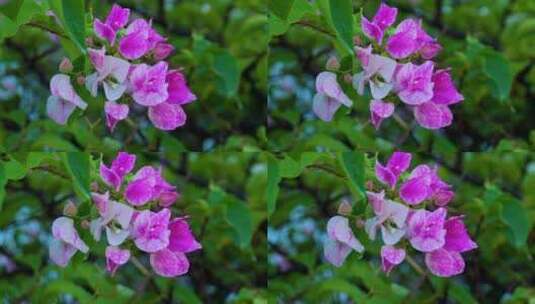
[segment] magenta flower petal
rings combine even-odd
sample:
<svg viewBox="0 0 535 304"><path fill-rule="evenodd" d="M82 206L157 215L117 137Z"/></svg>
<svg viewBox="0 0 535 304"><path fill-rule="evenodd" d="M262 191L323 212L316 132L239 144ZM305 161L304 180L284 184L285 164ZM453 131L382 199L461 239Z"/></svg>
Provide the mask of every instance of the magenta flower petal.
<svg viewBox="0 0 535 304"><path fill-rule="evenodd" d="M149 107L148 115L150 120L156 128L166 131L170 131L182 126L186 123L187 117L186 113L180 105L164 102L154 106Z"/></svg>
<svg viewBox="0 0 535 304"><path fill-rule="evenodd" d="M169 231L168 226L171 214L168 208L166 208L157 213L146 210L139 212L132 225L132 236L136 245L140 250L151 253L159 251L167 247L169 243L170 229Z"/></svg>
<svg viewBox="0 0 535 304"><path fill-rule="evenodd" d="M109 197L109 193L107 190L104 194L100 194L92 191L91 195L92 199L95 204L100 215L103 216L108 212L109 205L110 201Z"/></svg>
<svg viewBox="0 0 535 304"><path fill-rule="evenodd" d="M417 51L419 46L416 41L418 34L419 24L415 20L411 19L406 19L398 25L394 34L390 36L387 42L386 49L389 54L396 59L402 59L407 57L411 55Z"/></svg>
<svg viewBox="0 0 535 304"><path fill-rule="evenodd" d="M116 157L112 162L111 169L116 172L119 176L124 176L132 171L134 167L136 160L136 155L127 153L125 152L119 152Z"/></svg>
<svg viewBox="0 0 535 304"><path fill-rule="evenodd" d="M327 122L331 121L334 115L341 105L337 100L333 99L322 93L319 93L314 96L313 101L313 112L322 120Z"/></svg>
<svg viewBox="0 0 535 304"><path fill-rule="evenodd" d="M449 277L460 274L464 271L465 265L464 261L460 253L446 250L441 248L432 252L426 253L425 258L425 262L429 270L435 275L441 277Z"/></svg>
<svg viewBox="0 0 535 304"><path fill-rule="evenodd" d="M340 103L348 107L352 106L352 102L345 94L338 83L337 80L336 74L329 72L321 72L316 79L316 89L318 93L322 93L336 100Z"/></svg>
<svg viewBox="0 0 535 304"><path fill-rule="evenodd" d="M186 253L201 249L202 247L200 243L196 240L187 222L184 218L175 218L169 225L170 234L169 241L168 249L174 252L181 252Z"/></svg>
<svg viewBox="0 0 535 304"><path fill-rule="evenodd" d="M69 75L60 74L56 74L51 78L50 85L51 95L58 97L64 101L67 101L73 104L77 107L83 110L87 109L87 103L82 100L75 91L71 84Z"/></svg>
<svg viewBox="0 0 535 304"><path fill-rule="evenodd" d="M350 227L349 226L349 222L347 218L340 216L333 216L328 222L327 227L327 231L328 237L332 239L342 243L354 250L361 253L364 249L362 245L354 235Z"/></svg>
<svg viewBox="0 0 535 304"><path fill-rule="evenodd" d="M444 227L446 230L445 243L443 248L449 251L462 252L468 251L474 249L478 247L476 243L471 239L464 224L462 220L463 216L456 216L448 219L445 223Z"/></svg>
<svg viewBox="0 0 535 304"><path fill-rule="evenodd" d="M106 122L107 126L112 133L115 127L118 122L127 118L128 117L129 109L128 105L124 104L118 104L112 101L109 101L105 103L104 111L105 109Z"/></svg>
<svg viewBox="0 0 535 304"><path fill-rule="evenodd" d="M133 92L132 96L136 103L145 106L154 106L164 102L168 99L168 86L166 79L168 64L162 61L153 66L149 66L145 64L138 64L133 70L130 75L130 80Z"/></svg>
<svg viewBox="0 0 535 304"><path fill-rule="evenodd" d="M113 246L108 246L105 251L106 261L106 268L111 274L113 276L118 268L122 265L126 264L130 258L131 255L129 250L125 249L121 249L117 247Z"/></svg>
<svg viewBox="0 0 535 304"><path fill-rule="evenodd" d="M410 153L396 151L392 155L388 161L387 166L396 176L398 176L404 172L409 168L411 160L412 157Z"/></svg>
<svg viewBox="0 0 535 304"><path fill-rule="evenodd" d="M384 102L380 100L372 100L370 104L370 109L371 117L370 119L375 128L378 129L383 119L390 117L394 112L395 107L393 103Z"/></svg>
<svg viewBox="0 0 535 304"><path fill-rule="evenodd" d="M403 183L400 188L399 192L400 196L407 204L411 205L415 205L419 204L429 197L431 193L430 190L430 179L425 176L420 177L412 178Z"/></svg>
<svg viewBox="0 0 535 304"><path fill-rule="evenodd" d="M94 31L97 36L101 39L106 40L112 45L114 44L116 36L116 31L109 25L105 23L103 23L97 18L96 18L93 25Z"/></svg>
<svg viewBox="0 0 535 304"><path fill-rule="evenodd" d="M437 129L446 127L452 124L453 116L448 106L444 105L436 104L432 102L427 102L418 106L414 110L414 114L417 122L423 127L429 129Z"/></svg>
<svg viewBox="0 0 535 304"><path fill-rule="evenodd" d="M112 187L115 191L119 191L122 181L122 177L118 176L116 172L112 170L102 163L101 162L100 169L100 175L102 179L108 186Z"/></svg>
<svg viewBox="0 0 535 304"><path fill-rule="evenodd" d="M378 180L382 183L389 186L390 188L394 189L397 182L397 177L389 168L384 166L376 160L375 171L375 173Z"/></svg>
<svg viewBox="0 0 535 304"><path fill-rule="evenodd" d="M135 180L131 181L127 186L125 190L125 197L129 203L135 206L141 206L145 204L150 201L152 197L152 193L154 185L154 179L150 179L143 179Z"/></svg>
<svg viewBox="0 0 535 304"><path fill-rule="evenodd" d="M392 269L396 266L402 263L405 258L406 254L405 249L398 249L393 246L387 245L381 246L381 254L382 270L388 275Z"/></svg>
<svg viewBox="0 0 535 304"><path fill-rule="evenodd" d="M433 93L433 98L430 100L436 104L447 105L454 104L462 101L464 98L458 91L455 86L448 70L439 70L435 72L432 78L434 84Z"/></svg>
<svg viewBox="0 0 535 304"><path fill-rule="evenodd" d="M163 249L150 255L150 263L154 271L159 275L165 277L174 277L182 275L188 272L189 268L189 262L185 254L181 252L173 252L167 249Z"/></svg>
<svg viewBox="0 0 535 304"><path fill-rule="evenodd" d="M383 3L381 3L379 8L372 20L373 23L377 25L380 29L385 30L389 27L395 22L397 15L397 8L393 7L391 7Z"/></svg>
<svg viewBox="0 0 535 304"><path fill-rule="evenodd" d="M196 95L192 93L190 89L187 84L186 78L180 71L176 70L170 70L167 74L166 79L168 86L168 96L167 103L183 105L194 101L197 99Z"/></svg>
<svg viewBox="0 0 535 304"><path fill-rule="evenodd" d="M385 193L383 189L382 191L378 193L372 192L367 191L366 194L367 194L368 202L371 204L375 214L379 214L383 211L383 207L385 202Z"/></svg>
<svg viewBox="0 0 535 304"><path fill-rule="evenodd" d="M435 41L431 41L433 42L428 42L423 45L419 50L419 52L424 60L429 60L433 58L442 50L442 46L437 42Z"/></svg>
<svg viewBox="0 0 535 304"><path fill-rule="evenodd" d="M116 31L124 27L128 22L130 11L128 8L123 8L120 6L116 4L114 4L106 20L106 24L110 26L112 29Z"/></svg>
<svg viewBox="0 0 535 304"><path fill-rule="evenodd" d="M398 95L403 102L410 105L420 105L430 100L433 96L433 89L434 85L432 81L434 63L430 61L427 61L423 64L418 66L411 63L404 64L397 73L395 81L395 86Z"/></svg>
<svg viewBox="0 0 535 304"><path fill-rule="evenodd" d="M430 252L441 248L445 243L445 239L446 231L444 227L446 212L445 208L439 208L432 212L422 209L418 210L411 215L408 221L408 234L409 240L413 248L422 252Z"/></svg>
<svg viewBox="0 0 535 304"><path fill-rule="evenodd" d="M379 44L383 43L382 42L384 32L383 31L378 25L374 23L369 21L366 17L362 16L361 23L361 27L364 34L369 38L374 40Z"/></svg>
<svg viewBox="0 0 535 304"><path fill-rule="evenodd" d="M153 50L154 58L157 61L166 59L174 50L175 49L171 44L167 43L158 43Z"/></svg>

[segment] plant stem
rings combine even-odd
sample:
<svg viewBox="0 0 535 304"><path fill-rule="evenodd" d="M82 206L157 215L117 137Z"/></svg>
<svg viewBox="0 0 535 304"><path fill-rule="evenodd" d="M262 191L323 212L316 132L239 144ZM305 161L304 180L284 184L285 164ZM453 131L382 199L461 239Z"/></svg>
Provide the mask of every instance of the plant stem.
<svg viewBox="0 0 535 304"><path fill-rule="evenodd" d="M152 276L149 270L144 266L143 265L135 256L132 256L131 259L132 262L136 268L142 272L144 276L150 277Z"/></svg>
<svg viewBox="0 0 535 304"><path fill-rule="evenodd" d="M427 276L427 273L411 258L408 254L406 257L407 262L421 275L425 277Z"/></svg>

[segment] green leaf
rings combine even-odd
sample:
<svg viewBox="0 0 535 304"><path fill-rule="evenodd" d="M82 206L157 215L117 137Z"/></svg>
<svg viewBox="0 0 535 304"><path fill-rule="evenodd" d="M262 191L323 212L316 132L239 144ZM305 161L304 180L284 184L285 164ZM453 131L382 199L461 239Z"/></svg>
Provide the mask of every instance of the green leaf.
<svg viewBox="0 0 535 304"><path fill-rule="evenodd" d="M88 303L92 302L92 296L83 288L75 284L70 281L62 280L57 280L59 281L54 281L47 284L45 290L45 294L50 296L51 295L57 295L70 294L75 298L81 303Z"/></svg>
<svg viewBox="0 0 535 304"><path fill-rule="evenodd" d="M329 0L330 7L331 19L334 27L337 33L337 37L347 49L350 53L353 52L353 8L351 0Z"/></svg>
<svg viewBox="0 0 535 304"><path fill-rule="evenodd" d="M294 2L294 0L271 0L269 4L269 8L271 12L272 12L276 15L283 20L286 20L289 14Z"/></svg>
<svg viewBox="0 0 535 304"><path fill-rule="evenodd" d="M472 296L469 289L465 286L456 282L452 281L452 284L448 290L448 294L450 298L457 301L457 303L470 304L474 304L478 303L476 299Z"/></svg>
<svg viewBox="0 0 535 304"><path fill-rule="evenodd" d="M268 214L271 215L275 211L277 198L279 190L279 184L281 177L279 173L279 169L278 164L276 160L271 157L268 161L268 169L267 194L267 204Z"/></svg>
<svg viewBox="0 0 535 304"><path fill-rule="evenodd" d="M197 296L193 290L184 286L178 284L173 286L173 300L176 302L182 303L201 304L202 302Z"/></svg>
<svg viewBox="0 0 535 304"><path fill-rule="evenodd" d="M0 212L2 209L4 200L6 192L5 191L5 186L7 183L7 178L5 172L4 164L2 163L0 163Z"/></svg>
<svg viewBox="0 0 535 304"><path fill-rule="evenodd" d="M484 58L484 71L489 78L491 79L493 86L491 86L493 95L501 101L504 102L508 100L512 86L513 79L513 75L508 61L503 54L493 51L491 52L486 52Z"/></svg>
<svg viewBox="0 0 535 304"><path fill-rule="evenodd" d="M6 178L10 180L19 180L25 177L27 172L26 168L19 162L15 159L11 159L7 162L5 162L4 167Z"/></svg>
<svg viewBox="0 0 535 304"><path fill-rule="evenodd" d="M348 178L348 184L351 191L355 196L358 200L365 199L365 156L363 152L341 152L338 158Z"/></svg>
<svg viewBox="0 0 535 304"><path fill-rule="evenodd" d="M80 198L82 202L88 201L90 198L90 155L86 153L76 152L67 152L62 154L62 160L70 175L72 180L75 191Z"/></svg>
<svg viewBox="0 0 535 304"><path fill-rule="evenodd" d="M283 178L293 178L298 177L302 170L300 163L288 156L286 156L281 160L279 160L279 166L278 164L280 175Z"/></svg>
<svg viewBox="0 0 535 304"><path fill-rule="evenodd" d="M237 62L236 58L232 56L229 52L225 51L221 51L215 54L213 67L215 72L218 77L217 87L220 92L228 97L235 95L238 89L240 80L240 69Z"/></svg>
<svg viewBox="0 0 535 304"><path fill-rule="evenodd" d="M54 159L54 155L53 153L43 152L30 152L27 157L26 160L26 167L27 169L31 169L36 167L40 165L43 161L44 160L48 158L50 159Z"/></svg>
<svg viewBox="0 0 535 304"><path fill-rule="evenodd" d="M253 232L253 228L252 215L250 210L244 202L235 199L227 200L227 220L237 233L240 247L243 248L248 247L250 244Z"/></svg>
<svg viewBox="0 0 535 304"><path fill-rule="evenodd" d="M525 246L527 241L530 230L531 224L528 214L527 210L522 206L521 202L515 199L509 199L502 202L502 217L504 221L508 226L510 230L511 240L513 244L517 247L521 247Z"/></svg>
<svg viewBox="0 0 535 304"><path fill-rule="evenodd" d="M80 49L84 54L86 53L85 34L85 17L84 0L62 0L62 8L64 24L66 28L68 33L72 40Z"/></svg>

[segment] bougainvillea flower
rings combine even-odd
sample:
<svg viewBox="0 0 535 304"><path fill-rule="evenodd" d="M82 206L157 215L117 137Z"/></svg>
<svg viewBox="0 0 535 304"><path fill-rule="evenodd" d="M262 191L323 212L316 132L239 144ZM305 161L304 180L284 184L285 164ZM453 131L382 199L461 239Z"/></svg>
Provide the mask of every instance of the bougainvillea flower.
<svg viewBox="0 0 535 304"><path fill-rule="evenodd" d="M169 207L177 199L179 195L177 192L175 187L166 182L164 178L161 175L161 170L157 170L149 166L144 166L137 172L130 183L126 186L125 195L126 199L133 205L138 206L146 204L149 201L154 200L159 201L160 205L164 207Z"/></svg>
<svg viewBox="0 0 535 304"><path fill-rule="evenodd" d="M93 25L95 33L99 38L107 40L112 46L115 41L117 31L122 28L127 24L130 12L130 10L126 8L123 8L118 5L114 4L107 18L105 23L96 18Z"/></svg>
<svg viewBox="0 0 535 304"><path fill-rule="evenodd" d="M135 102L144 106L155 106L166 101L169 97L168 90L168 85L166 80L168 64L162 61L153 66L149 66L145 64L139 64L133 69L130 75L130 80L133 92L132 96Z"/></svg>
<svg viewBox="0 0 535 304"><path fill-rule="evenodd" d="M103 163L100 164L100 175L103 181L108 185L117 191L118 191L121 185L123 179L125 175L129 173L133 168L135 164L136 159L135 155L124 152L119 152L109 168Z"/></svg>
<svg viewBox="0 0 535 304"><path fill-rule="evenodd" d="M316 90L317 92L313 100L313 111L319 118L325 121L331 121L335 113L341 105L348 107L352 107L352 102L343 91L337 81L336 74L329 72L321 72L316 79Z"/></svg>
<svg viewBox="0 0 535 304"><path fill-rule="evenodd" d="M422 209L418 210L411 214L408 220L408 229L407 234L412 247L422 252L431 252L440 248L442 248L445 243L446 228L444 227L446 215L446 209L443 208L439 208L432 212Z"/></svg>
<svg viewBox="0 0 535 304"><path fill-rule="evenodd" d="M370 85L370 90L373 98L379 100L380 100L387 96L393 86L391 82L396 69L397 63L390 58L374 54L371 53L371 45L366 48L357 47L356 50L357 57L361 63L363 68L362 72L358 73L353 76L353 86L359 95L363 95L365 86L368 82ZM380 75L383 81L378 80L374 75Z"/></svg>
<svg viewBox="0 0 535 304"><path fill-rule="evenodd" d="M445 243L443 248L450 251L461 252L465 252L474 249L478 247L476 243L471 239L464 224L462 220L464 216L456 216L448 218L445 223L444 227L446 230Z"/></svg>
<svg viewBox="0 0 535 304"><path fill-rule="evenodd" d="M150 120L156 128L166 131L170 131L182 126L186 124L187 116L181 105L171 104L167 102L164 102L157 105L149 107L148 116Z"/></svg>
<svg viewBox="0 0 535 304"><path fill-rule="evenodd" d="M174 48L171 44L167 43L163 42L165 43L158 43L153 50L154 59L158 61L163 60L169 56L174 50Z"/></svg>
<svg viewBox="0 0 535 304"><path fill-rule="evenodd" d="M156 213L148 210L140 211L134 221L131 234L137 247L141 250L146 252L153 253L168 247L170 232L168 226L170 219L171 213L169 209L165 208Z"/></svg>
<svg viewBox="0 0 535 304"><path fill-rule="evenodd" d="M168 183L162 176L162 172L161 168L158 170L154 170L155 182L154 187L152 191L152 200L158 201L160 206L164 207L168 207L171 205L179 198L180 194L177 192L176 187Z"/></svg>
<svg viewBox="0 0 535 304"><path fill-rule="evenodd" d="M121 249L115 246L108 246L105 251L106 261L106 268L109 273L113 276L118 268L122 265L126 264L130 258L131 254L129 250L125 249Z"/></svg>
<svg viewBox="0 0 535 304"><path fill-rule="evenodd" d="M412 19L406 19L398 25L393 35L388 38L386 49L391 56L396 59L403 59L417 52L421 54L424 59L432 59L442 48L435 39L428 35L423 29L420 21Z"/></svg>
<svg viewBox="0 0 535 304"><path fill-rule="evenodd" d="M130 11L128 8L123 8L120 6L116 4L114 4L106 20L106 24L110 26L112 29L116 31L124 27L128 22Z"/></svg>
<svg viewBox="0 0 535 304"><path fill-rule="evenodd" d="M92 63L96 70L96 72L86 77L85 85L93 97L97 96L98 85L102 82L106 98L109 101L114 101L119 99L125 91L127 87L126 82L127 76L131 65L125 60L115 57L105 55L105 49L103 48L99 50L93 49L88 49L89 56Z"/></svg>
<svg viewBox="0 0 535 304"><path fill-rule="evenodd" d="M430 100L433 96L433 84L432 80L434 65L432 61L427 61L421 65L415 65L409 62L403 65L396 74L395 81L395 89L398 95L403 102L410 105L420 105Z"/></svg>
<svg viewBox="0 0 535 304"><path fill-rule="evenodd" d="M439 249L425 254L425 262L431 273L440 277L448 277L456 275L461 273L464 271L465 265L464 261L460 253L452 251L449 251L441 248Z"/></svg>
<svg viewBox="0 0 535 304"><path fill-rule="evenodd" d="M46 107L48 116L59 124L64 125L76 107L77 107L83 110L87 108L87 103L81 99L75 91L70 82L70 78L68 75L60 74L56 74L51 78L50 84L51 96L48 98Z"/></svg>
<svg viewBox="0 0 535 304"><path fill-rule="evenodd" d="M416 120L418 124L425 128L430 129L437 129L446 127L452 124L453 116L448 106L439 104L429 101L418 106L414 108L414 113Z"/></svg>
<svg viewBox="0 0 535 304"><path fill-rule="evenodd" d="M363 16L361 22L361 26L364 33L367 37L371 39L375 39L381 45L383 36L385 30L389 27L395 22L397 15L397 8L390 7L382 2L376 14L373 18L371 23L367 18Z"/></svg>
<svg viewBox="0 0 535 304"><path fill-rule="evenodd" d="M444 105L448 105L455 104L461 102L465 98L458 91L455 86L451 77L449 70L442 69L435 72L432 78L434 84L433 93L433 98L430 100L436 104Z"/></svg>
<svg viewBox="0 0 535 304"><path fill-rule="evenodd" d="M407 181L404 182L400 188L400 197L409 204L414 205L418 204L427 199L431 199L439 206L444 206L450 202L454 195L453 191L450 190L451 186L443 181L437 174L437 168L432 168L426 165L419 165L412 171Z"/></svg>
<svg viewBox="0 0 535 304"><path fill-rule="evenodd" d="M370 120L374 127L377 129L379 128L382 121L382 120L387 118L391 116L394 112L395 107L393 103L385 102L384 102L380 100L372 100L370 104L370 113L371 115Z"/></svg>
<svg viewBox="0 0 535 304"><path fill-rule="evenodd" d="M393 189L394 188L400 175L407 170L410 165L411 159L412 157L410 153L396 151L392 155L388 161L386 166L383 166L380 162L376 161L375 173L379 181L389 186Z"/></svg>
<svg viewBox="0 0 535 304"><path fill-rule="evenodd" d="M180 252L187 253L198 250L202 248L201 244L196 240L185 218L176 218L170 222L169 227L170 233L168 249L174 252Z"/></svg>
<svg viewBox="0 0 535 304"><path fill-rule="evenodd" d="M166 80L168 84L168 96L167 103L172 104L184 105L194 101L198 98L190 89L187 84L186 78L184 76L180 71L176 70L169 70L166 77Z"/></svg>
<svg viewBox="0 0 535 304"><path fill-rule="evenodd" d="M402 263L405 258L406 254L405 250L401 248L399 249L393 246L389 245L385 245L381 247L381 254L382 270L388 275L392 269L396 266Z"/></svg>
<svg viewBox="0 0 535 304"><path fill-rule="evenodd" d="M370 239L374 240L376 236L376 230L380 227L383 240L384 243L388 245L395 245L405 234L406 229L405 224L409 211L409 208L402 204L389 200L383 199L385 193L379 193L367 192L369 200L372 204L376 216L365 221L365 229Z"/></svg>
<svg viewBox="0 0 535 304"><path fill-rule="evenodd" d="M190 264L185 254L181 252L174 252L168 249L163 249L150 255L150 263L154 271L159 275L165 277L173 277L182 275L188 272Z"/></svg>
<svg viewBox="0 0 535 304"><path fill-rule="evenodd" d="M131 220L134 213L134 209L125 204L109 200L107 202L103 201L99 201L100 197L93 195L91 197L96 198L95 204L105 205L105 207L98 208L100 215L100 217L90 222L90 230L95 240L99 242L102 230L104 227L106 231L106 236L109 244L113 246L117 246L123 243L129 235L130 233L129 229Z"/></svg>
<svg viewBox="0 0 535 304"><path fill-rule="evenodd" d="M62 267L65 267L76 252L78 250L84 253L87 253L89 249L85 243L79 236L74 226L74 222L71 218L63 217L59 217L52 223L52 233L54 240L50 243L49 252L50 257L53 262Z"/></svg>
<svg viewBox="0 0 535 304"><path fill-rule="evenodd" d="M127 59L132 60L138 59L146 54L149 50L149 37L151 29L151 25L143 19L136 19L130 23L125 32L125 36L122 37L119 43L119 51L122 56Z"/></svg>
<svg viewBox="0 0 535 304"><path fill-rule="evenodd" d="M104 106L106 121L106 125L112 133L115 127L118 122L127 118L128 117L129 109L128 105L124 104L119 104L113 101L107 101Z"/></svg>
<svg viewBox="0 0 535 304"><path fill-rule="evenodd" d="M327 261L337 267L341 266L351 251L352 250L359 252L363 252L364 248L355 236L349 226L349 222L347 218L340 216L334 216L328 221L327 228L327 239L324 245L324 255Z"/></svg>

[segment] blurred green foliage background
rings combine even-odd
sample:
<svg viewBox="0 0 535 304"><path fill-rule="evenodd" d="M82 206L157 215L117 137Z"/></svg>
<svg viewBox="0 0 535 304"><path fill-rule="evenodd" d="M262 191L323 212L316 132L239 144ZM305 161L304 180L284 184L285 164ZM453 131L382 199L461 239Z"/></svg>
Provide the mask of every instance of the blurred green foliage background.
<svg viewBox="0 0 535 304"><path fill-rule="evenodd" d="M171 67L184 69L190 86L199 99L185 108L188 118L187 125L172 132L163 132L154 128L147 119L146 109L133 108L131 122L122 122L111 135L104 124L103 99L89 100L89 108L84 112L76 111L66 127L59 126L46 116L45 105L49 94L49 81L52 75L58 73L58 65L63 57L74 59L80 56L73 43L44 31L43 27L54 30L61 36L66 36L66 30L58 25L48 13L50 7L62 0L5 0L0 2L0 145L4 151L31 150L73 151L112 151L128 146L130 151L140 150L161 151L166 150L199 151L256 149L265 144L266 90L267 48L268 44L266 6L263 0L233 0L127 1L73 0L82 3L88 21L91 14L103 20L107 15L112 4L117 3L132 10L131 18L140 17L151 20L158 31L169 39L176 49L175 54L168 58ZM86 33L92 29L92 25L86 22Z"/></svg>
<svg viewBox="0 0 535 304"><path fill-rule="evenodd" d="M191 265L188 274L172 279L159 277L154 274L145 277L131 262L119 269L113 278L105 270L105 242L96 243L84 229L80 234L91 248L87 257L78 252L65 269L52 264L48 256L48 243L51 237L51 225L53 220L61 215L65 203L71 200L78 206L79 217L90 211L94 203L84 199L79 190L90 185L80 181L98 180L98 167L101 158L108 164L115 154L77 154L76 158L82 161L67 165L60 153L31 152L2 156L0 167L0 184L5 185L5 192L1 193L0 232L0 302L5 303L266 303L267 217L264 200L266 173L264 155L256 153L197 153L137 154L136 170L145 165L162 166L165 178L179 190L181 197L172 207L173 216L188 216L192 230L203 246L202 250L188 255ZM72 179L68 172L72 165L82 176ZM148 255L136 256L150 270Z"/></svg>

